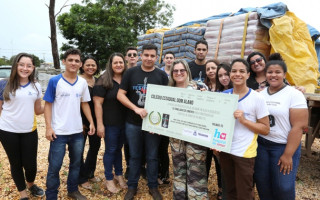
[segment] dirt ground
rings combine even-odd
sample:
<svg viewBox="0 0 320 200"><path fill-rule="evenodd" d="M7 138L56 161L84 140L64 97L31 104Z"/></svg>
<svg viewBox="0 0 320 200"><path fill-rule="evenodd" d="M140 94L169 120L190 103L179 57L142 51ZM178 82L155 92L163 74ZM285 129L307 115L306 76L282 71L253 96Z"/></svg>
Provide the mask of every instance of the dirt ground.
<svg viewBox="0 0 320 200"><path fill-rule="evenodd" d="M308 159L304 154L304 147L303 150L303 154L300 161L300 164L296 181L296 199L301 200L315 200L320 199L320 143L319 139L316 139L312 147L312 156ZM37 116L39 137L38 156L38 171L35 183L45 189L47 167L48 169L48 163L47 159L49 147L49 141L45 139L45 127L43 115ZM7 157L1 144L0 145L0 200L6 200L19 199L19 195L11 176L9 163ZM81 193L91 200L118 200L123 199L126 191L122 191L117 194L110 194L104 187L104 181L93 185L94 191L89 191L80 187ZM67 196L66 182L68 173L68 166L69 160L67 155L63 163L64 163L60 172L61 183L59 193L59 199L68 199ZM214 164L213 161L212 167L210 172L209 185L209 196L212 200L216 199L217 191L217 183ZM99 177L103 180L105 180L104 175L103 158L104 148L104 143L103 141L98 156L97 167L95 175ZM148 193L148 189L145 180L141 178L139 182L138 193L135 199L152 199ZM160 191L166 200L172 199L172 185L160 187ZM171 166L170 164L170 177L173 177ZM86 146L86 151L88 148L88 143ZM303 138L303 146L304 144L304 136ZM169 150L169 158L171 156ZM122 163L125 167L125 162ZM30 198L33 199L40 199L38 198Z"/></svg>

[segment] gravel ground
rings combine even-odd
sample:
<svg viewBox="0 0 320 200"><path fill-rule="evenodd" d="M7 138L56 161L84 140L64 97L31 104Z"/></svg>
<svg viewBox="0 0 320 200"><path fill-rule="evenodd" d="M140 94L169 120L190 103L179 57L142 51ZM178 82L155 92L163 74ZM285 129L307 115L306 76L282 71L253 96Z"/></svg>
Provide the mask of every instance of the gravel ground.
<svg viewBox="0 0 320 200"><path fill-rule="evenodd" d="M312 156L308 159L304 154L304 147L303 150L297 177L296 182L296 199L307 200L315 200L320 199L320 143L319 139L316 139L312 147ZM7 199L19 199L19 195L11 176L9 162L1 144L0 147L0 199L6 200ZM46 140L44 136L45 132L45 128L43 115L37 117L38 123L39 142L38 157L38 171L35 183L44 188L45 188L46 174L48 165L47 158L49 146L49 141ZM126 191L122 191L117 194L111 194L104 189L104 181L93 185L94 190L90 191L80 188L80 191L89 199L95 200L108 199L114 200L123 199ZM61 182L59 194L59 199L67 199L66 181L68 173L68 165L69 161L68 156L66 156L60 174ZM210 172L209 185L210 199L216 199L217 191L217 183L214 165L214 161ZM97 176L104 180L103 154L104 152L104 141L99 152L97 164L96 175ZM152 199L148 192L145 180L141 178L139 184L138 193L135 199ZM160 187L160 190L164 197L164 199L172 199L172 184ZM171 166L170 168L170 177L173 177ZM170 150L168 155L171 157ZM39 198L31 198L35 200ZM122 163L125 167L125 162Z"/></svg>

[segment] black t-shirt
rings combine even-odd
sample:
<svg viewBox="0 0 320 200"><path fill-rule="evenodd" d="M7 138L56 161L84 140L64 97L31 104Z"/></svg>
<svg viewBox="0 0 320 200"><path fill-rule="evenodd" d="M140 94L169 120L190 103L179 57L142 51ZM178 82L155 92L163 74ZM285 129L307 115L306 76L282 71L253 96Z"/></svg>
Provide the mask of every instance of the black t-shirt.
<svg viewBox="0 0 320 200"><path fill-rule="evenodd" d="M127 96L130 101L137 106L141 108L144 108L147 89L147 84L166 85L168 84L168 78L165 72L160 69L156 67L152 72L146 72L141 69L141 66L136 66L138 67L131 68L126 71L123 76L122 81L119 87L127 92ZM141 126L142 120L140 116L136 114L133 110L128 110L126 119L129 123Z"/></svg>
<svg viewBox="0 0 320 200"><path fill-rule="evenodd" d="M92 97L94 96L92 96L93 88L89 86L88 87L89 91L91 100L88 102L91 112L92 117L94 122L95 127L96 125L96 119L94 110L94 106ZM83 111L82 112L82 108L81 110L82 124L86 126L88 129L90 124L86 117Z"/></svg>
<svg viewBox="0 0 320 200"><path fill-rule="evenodd" d="M98 96L104 98L104 101L102 105L103 113L103 122L105 126L109 125L110 126L120 126L124 125L125 121L126 109L117 99L117 94L120 86L117 82L113 80L113 88L109 89L107 89L101 85L95 85L93 91L93 96Z"/></svg>
<svg viewBox="0 0 320 200"><path fill-rule="evenodd" d="M203 82L206 76L206 74L205 65L200 65L196 64L196 62L194 61L192 61L188 63L191 73L192 77L193 80L198 81L201 75L201 81Z"/></svg>

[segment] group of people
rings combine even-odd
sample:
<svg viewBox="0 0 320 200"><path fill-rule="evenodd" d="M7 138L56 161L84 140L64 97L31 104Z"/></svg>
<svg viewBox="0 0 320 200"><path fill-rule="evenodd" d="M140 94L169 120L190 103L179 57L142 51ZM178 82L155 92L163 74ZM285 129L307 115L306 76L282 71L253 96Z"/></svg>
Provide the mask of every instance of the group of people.
<svg viewBox="0 0 320 200"><path fill-rule="evenodd" d="M77 49L69 49L64 53L62 61L65 67L65 72L51 78L43 98L45 105L41 105L41 86L34 80L35 69L32 56L25 53L18 54L15 58L9 80L0 80L0 139L9 159L12 176L22 200L28 199L27 188L33 196L44 196L48 199L57 199L60 182L59 174L67 145L70 159L67 183L68 197L75 199L87 199L79 191L78 186L92 191L92 183L101 181L95 174L97 156L103 137L105 145L103 160L105 170L106 188L112 193L116 193L123 189L127 190L124 200L132 200L138 191L138 180L145 170L150 195L156 200L163 199L157 185L169 183L169 164L168 147L171 147L173 175L173 199L208 199L208 181L212 158L214 159L218 183L217 199L253 199L254 183L256 185L260 199L295 199L295 178L300 158L302 130L307 124L307 108L306 101L302 93L303 87L293 88L286 83L285 78L287 67L280 54L271 54L268 62L264 55L258 52L251 53L246 60L237 58L230 63L220 63L216 60L207 60L208 45L205 40L199 40L195 46L196 59L189 63L181 59L176 60L173 52L165 52L163 56L164 66L159 69L155 64L157 57L157 47L152 44L144 45L140 55L142 62L141 66L136 66L138 59L138 50L133 47L128 48L125 57L120 53L113 53L108 60L105 71L97 78L100 68L96 59L90 55L81 60L81 52ZM148 132L141 129L143 118L147 117L148 112L144 107L148 84L153 84L197 90L205 92L217 92L239 95L238 108L231 117L236 119L233 139L230 153L221 152L189 142ZM37 168L37 155L38 137L35 116L44 113L46 128L46 137L50 142L46 187L46 191L34 184ZM123 145L127 168L124 176L122 162L122 149ZM84 160L84 148L87 137L89 141L89 148Z"/></svg>

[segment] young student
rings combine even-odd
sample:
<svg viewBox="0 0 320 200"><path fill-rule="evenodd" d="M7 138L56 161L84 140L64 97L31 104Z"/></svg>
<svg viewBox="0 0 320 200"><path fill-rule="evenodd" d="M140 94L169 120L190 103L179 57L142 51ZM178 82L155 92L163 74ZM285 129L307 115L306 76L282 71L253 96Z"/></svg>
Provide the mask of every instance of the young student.
<svg viewBox="0 0 320 200"><path fill-rule="evenodd" d="M267 136L261 135L258 138L258 145L254 176L260 200L265 200L272 199L277 200L288 199L295 200L295 183L301 152L301 141L303 130L308 124L308 112L306 100L303 94L299 91L289 86L284 83L285 76L287 71L287 66L278 52L270 56L265 68L266 78L269 85L270 86L260 92L265 98L270 113L269 117L270 121L270 132Z"/></svg>
<svg viewBox="0 0 320 200"><path fill-rule="evenodd" d="M175 56L173 52L169 51L168 51L166 52L165 52L163 57L163 61L165 65L165 66L162 67L161 70L165 71L168 76L170 75L170 69L174 60L175 60Z"/></svg>
<svg viewBox="0 0 320 200"><path fill-rule="evenodd" d="M216 76L216 90L214 91L221 92L225 90L229 89L233 87L232 83L230 79L230 73L231 69L229 64L225 63L220 63L218 66Z"/></svg>
<svg viewBox="0 0 320 200"><path fill-rule="evenodd" d="M204 82L208 87L209 91L213 92L217 90L218 81L217 76L217 69L219 65L218 61L213 59L209 59L206 63L205 67L206 75ZM212 160L212 156L214 159L216 172L218 185L218 191L217 198L218 200L222 199L222 188L221 171L220 164L218 158L218 156L214 155L212 150L209 148L207 149L206 166L207 174L207 178L209 178L210 171Z"/></svg>
<svg viewBox="0 0 320 200"><path fill-rule="evenodd" d="M138 55L138 51L136 47L133 47L131 46L127 48L126 51L125 59L127 63L128 68L131 68L137 66L138 58L139 58Z"/></svg>
<svg viewBox="0 0 320 200"><path fill-rule="evenodd" d="M35 71L34 60L32 56L26 53L20 53L15 58L12 65L10 77L7 79L0 81L0 140L5 150L9 160L12 178L20 194L20 199L25 200L29 199L27 194L26 185L33 196L41 197L45 194L43 189L34 184L37 170L37 159L38 139L37 126L34 114L38 115L43 113L44 109L41 105L41 96L42 96L40 84L34 81Z"/></svg>
<svg viewBox="0 0 320 200"><path fill-rule="evenodd" d="M125 58L127 65L127 69L137 66L138 58L139 60L138 52L137 48L132 46L128 46L126 50ZM128 179L128 177L130 169L130 159L129 146L127 142L128 141L125 141L124 146L124 156L125 154L126 165L125 178ZM141 174L144 179L146 177L145 164L145 158L143 157L141 165Z"/></svg>
<svg viewBox="0 0 320 200"><path fill-rule="evenodd" d="M206 56L208 52L208 44L206 40L199 40L201 41L197 41L195 45L195 49L194 52L196 56L196 58L195 60L188 63L189 66L191 71L192 79L196 81L201 81L203 82L206 76L206 72L205 67L207 60L206 61Z"/></svg>
<svg viewBox="0 0 320 200"><path fill-rule="evenodd" d="M101 143L101 138L95 133L92 135L88 135L89 127L89 122L86 118L82 110L81 109L81 114L84 131L83 130L84 136L84 145L85 145L87 137L89 138L89 148L84 162L82 155L81 160L81 165L79 179L79 185L85 189L92 190L92 185L88 182L96 183L100 181L99 177L94 176L95 171L96 169L97 157ZM84 78L87 82L90 95L91 99L88 103L89 104L93 120L96 127L96 120L94 110L94 106L92 98L93 88L96 81L95 75L99 74L100 70L98 62L94 57L89 55L83 59L82 64L80 68L80 77Z"/></svg>
<svg viewBox="0 0 320 200"><path fill-rule="evenodd" d="M90 96L86 80L78 76L77 73L81 65L81 52L77 49L69 49L64 53L62 62L65 66L65 72L53 77L49 81L48 86L44 96L45 104L44 112L46 127L46 137L50 142L49 155L48 160L49 162L46 185L47 186L46 195L47 200L57 199L59 184L60 186L59 172L61 168L66 149L66 145L68 145L69 155L70 160L67 184L68 196L73 199L86 199L86 197L81 194L78 189L79 174L83 149L83 140L84 142L82 122L80 111L80 104L83 111L90 124L88 134L91 135L95 133L95 129L88 101L90 101Z"/></svg>
<svg viewBox="0 0 320 200"><path fill-rule="evenodd" d="M133 199L137 191L138 182L140 175L142 152L143 146L145 147L145 151L147 164L147 175L149 191L153 198L157 200L163 199L158 189L158 184L157 180L158 176L158 148L160 141L160 135L154 134L141 130L142 122L142 118L146 117L148 112L144 109L145 101L145 97L147 90L147 84L167 85L168 81L168 78L165 72L155 66L155 64L157 57L157 47L151 43L143 46L141 55L142 61L142 65L129 69L124 73L117 96L117 99L125 106L129 109L127 113L126 124L126 138L129 144L130 156L130 170L128 180L128 191L126 194L124 199L129 200Z"/></svg>
<svg viewBox="0 0 320 200"><path fill-rule="evenodd" d="M267 135L270 129L268 116L269 114L266 103L262 95L252 89L247 87L246 82L250 75L249 70L249 65L244 59L236 59L232 61L231 66L230 78L233 84L233 89L226 90L224 93L239 94L238 109L233 113L236 120L231 148L231 152L227 153L223 152L219 153L222 172L226 187L223 191L228 199L248 200L253 199L253 180L254 164L257 153L257 138L258 134Z"/></svg>
<svg viewBox="0 0 320 200"><path fill-rule="evenodd" d="M161 140L160 140L158 156L159 162L159 170L158 181L159 185L169 185L170 181L168 180L169 178L169 156L168 152L169 142L169 137L162 135L161 136ZM165 64L166 65L162 67L161 70L165 71L169 78L170 74L170 69L172 66L173 61L174 63L175 57L174 52L168 51L164 54L164 58L163 60Z"/></svg>

